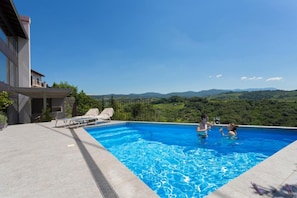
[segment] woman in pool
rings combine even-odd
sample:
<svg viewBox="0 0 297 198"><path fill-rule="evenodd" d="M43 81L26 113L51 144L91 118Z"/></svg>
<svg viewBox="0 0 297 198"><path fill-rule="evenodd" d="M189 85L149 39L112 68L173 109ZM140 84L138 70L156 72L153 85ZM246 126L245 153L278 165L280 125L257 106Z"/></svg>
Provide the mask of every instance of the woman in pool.
<svg viewBox="0 0 297 198"><path fill-rule="evenodd" d="M237 137L237 133L236 130L238 127L238 125L236 125L233 123L229 123L227 126L228 132L229 130L228 134L224 134L223 128L220 128L220 133L221 131L222 136L227 136L231 138L235 138Z"/></svg>
<svg viewBox="0 0 297 198"><path fill-rule="evenodd" d="M199 124L198 123L197 131L199 136L207 137L208 133L207 135L207 131L211 128L212 124L208 122L208 116L206 114L202 114L201 116L201 120Z"/></svg>

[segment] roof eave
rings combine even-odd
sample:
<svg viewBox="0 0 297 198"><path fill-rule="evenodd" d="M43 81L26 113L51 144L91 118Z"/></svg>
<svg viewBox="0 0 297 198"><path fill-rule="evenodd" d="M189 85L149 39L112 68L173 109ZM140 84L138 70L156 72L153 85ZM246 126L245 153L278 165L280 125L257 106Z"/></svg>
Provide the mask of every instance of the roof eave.
<svg viewBox="0 0 297 198"><path fill-rule="evenodd" d="M4 31L7 36L17 36L22 38L27 39L29 38L27 33L23 25L16 9L12 0L1 0L1 4L0 9L1 13L0 20L1 23L0 24L2 26L2 30Z"/></svg>

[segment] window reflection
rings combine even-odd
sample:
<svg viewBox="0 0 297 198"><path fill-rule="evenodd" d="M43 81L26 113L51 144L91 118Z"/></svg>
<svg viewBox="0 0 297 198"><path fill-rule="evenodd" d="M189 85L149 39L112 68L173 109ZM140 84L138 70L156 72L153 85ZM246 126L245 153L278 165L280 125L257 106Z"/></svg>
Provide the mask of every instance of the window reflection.
<svg viewBox="0 0 297 198"><path fill-rule="evenodd" d="M6 44L7 40L6 36L1 28L0 29L0 37Z"/></svg>
<svg viewBox="0 0 297 198"><path fill-rule="evenodd" d="M5 55L1 52L0 53L0 81L7 83L7 65L6 63L7 59Z"/></svg>

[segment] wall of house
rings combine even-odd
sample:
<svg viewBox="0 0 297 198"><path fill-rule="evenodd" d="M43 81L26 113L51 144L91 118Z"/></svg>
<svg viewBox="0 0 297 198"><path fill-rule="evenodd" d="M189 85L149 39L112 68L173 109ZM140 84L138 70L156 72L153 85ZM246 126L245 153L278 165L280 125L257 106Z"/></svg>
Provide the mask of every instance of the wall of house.
<svg viewBox="0 0 297 198"><path fill-rule="evenodd" d="M47 86L47 84L46 83L42 81L42 76L38 74L35 74L37 73L31 71L31 87L41 87L46 88Z"/></svg>
<svg viewBox="0 0 297 198"><path fill-rule="evenodd" d="M64 99L62 98L54 98L56 99L52 99L52 106L51 113L52 111L51 115L53 119L57 119L64 118L65 116L65 109L66 111L64 104Z"/></svg>
<svg viewBox="0 0 297 198"><path fill-rule="evenodd" d="M22 90L29 90L27 89L13 89L16 88L31 88L31 62L30 39L30 26L31 22L29 17L23 16L19 16L14 7L10 5L14 1L7 1L0 3L0 12L1 10L0 19L1 20L0 27L0 91L8 91L12 100L14 101L13 105L10 105L6 112L8 117L9 124L24 123L31 123L32 111L35 112L36 108L41 110L44 107L42 102L42 107L39 105L35 108L30 97L17 93L21 93L29 95L34 99L31 93L19 91ZM48 104L55 112L61 111L64 112L64 99L53 99L54 105ZM11 12L15 12L15 16L5 12L3 10ZM46 83L41 83L42 87L47 88ZM19 26L19 20L23 28ZM33 96L38 98L39 96Z"/></svg>
<svg viewBox="0 0 297 198"><path fill-rule="evenodd" d="M25 30L26 30L28 36L28 40L26 39L18 38L18 73L19 78L18 87L30 87L31 85L31 63L30 56L31 58L30 45L30 18L28 17L22 17L24 16L20 17L20 18ZM31 121L31 105L30 98L26 96L23 95L19 95L18 107L19 109L19 123L30 123Z"/></svg>
<svg viewBox="0 0 297 198"><path fill-rule="evenodd" d="M1 81L13 87L30 87L30 75L31 71L30 54L30 44L29 40L13 37L7 37L6 42L0 41L2 44L0 48L2 56L1 55L1 60L6 60L1 62L1 68L4 68L5 75L2 77ZM31 111L30 98L19 94L14 95L9 97L15 102L9 108L7 112L8 120L8 124L22 123L26 123L30 122L31 118ZM31 25L28 22L27 26Z"/></svg>
<svg viewBox="0 0 297 198"><path fill-rule="evenodd" d="M50 109L50 115L54 121L55 118L56 119L64 118L65 116L65 112L64 99L62 98L53 98L51 99L47 99L47 104ZM39 98L37 99L33 99L31 100L32 110L32 122L37 122L41 121L40 118L42 113L43 107L43 99Z"/></svg>
<svg viewBox="0 0 297 198"><path fill-rule="evenodd" d="M1 37L0 40L0 81L5 84L0 85L0 91L7 91L9 86L6 85L15 86L16 86L18 81L17 79L18 77L17 70L18 66L17 49L17 40L13 37L7 37L5 38ZM18 123L18 95L11 95L10 93L10 98L15 102L7 109L8 124Z"/></svg>

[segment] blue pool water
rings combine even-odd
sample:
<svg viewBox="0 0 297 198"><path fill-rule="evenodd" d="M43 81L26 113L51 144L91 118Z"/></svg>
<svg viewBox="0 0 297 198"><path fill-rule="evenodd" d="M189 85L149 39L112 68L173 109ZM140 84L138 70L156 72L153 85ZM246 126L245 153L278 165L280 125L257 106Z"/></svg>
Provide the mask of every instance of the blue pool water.
<svg viewBox="0 0 297 198"><path fill-rule="evenodd" d="M163 124L127 123L123 124L110 126L103 126L95 128L86 128L87 132L91 135L115 156L120 161L142 180L161 197L204 197L238 176L297 139L297 130L285 129L249 128L242 127L238 129L238 140L231 140L226 137L222 137L219 131L219 127L212 127L207 138L202 138L197 135L195 125Z"/></svg>

